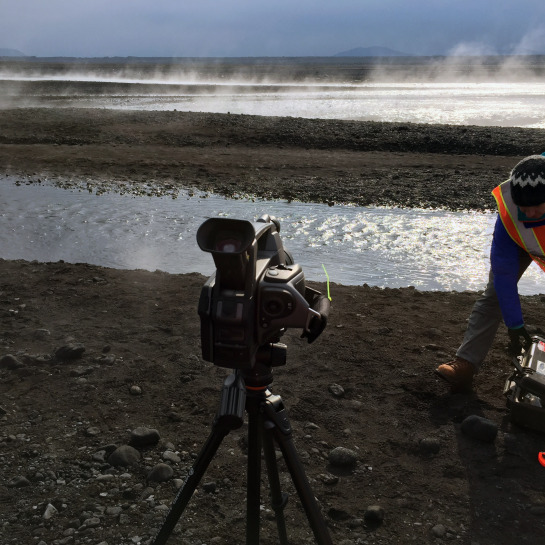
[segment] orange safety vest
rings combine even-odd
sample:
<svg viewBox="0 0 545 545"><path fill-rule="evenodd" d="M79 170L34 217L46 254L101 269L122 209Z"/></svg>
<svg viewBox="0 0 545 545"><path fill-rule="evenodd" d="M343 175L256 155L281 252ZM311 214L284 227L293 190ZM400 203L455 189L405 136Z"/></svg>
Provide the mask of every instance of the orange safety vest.
<svg viewBox="0 0 545 545"><path fill-rule="evenodd" d="M545 271L545 225L532 228L527 228L518 218L518 207L513 201L511 195L510 181L508 180L495 188L492 192L497 204L500 217L506 230L513 240L530 255L533 260Z"/></svg>

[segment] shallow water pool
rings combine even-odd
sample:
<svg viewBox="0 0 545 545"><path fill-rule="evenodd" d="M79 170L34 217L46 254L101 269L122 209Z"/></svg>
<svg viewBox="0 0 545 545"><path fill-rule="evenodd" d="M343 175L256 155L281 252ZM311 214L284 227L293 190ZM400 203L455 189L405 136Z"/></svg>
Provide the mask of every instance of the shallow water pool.
<svg viewBox="0 0 545 545"><path fill-rule="evenodd" d="M123 269L157 269L173 273L199 272L208 276L215 270L211 255L200 250L195 238L198 227L206 218L223 216L254 221L265 213L280 219L282 240L297 262L301 264L309 280L325 281L324 265L332 282L350 285L366 284L385 287L414 286L422 290L480 290L485 286L488 270L488 255L495 214L491 213L379 208L276 201L233 200L217 196L182 192L176 197L137 197L112 193L98 195L81 190L65 190L45 184L15 185L14 179L5 178L0 185L2 208L0 215L0 257L7 259L82 262ZM520 293L532 294L541 292L541 272L533 265L521 281Z"/></svg>

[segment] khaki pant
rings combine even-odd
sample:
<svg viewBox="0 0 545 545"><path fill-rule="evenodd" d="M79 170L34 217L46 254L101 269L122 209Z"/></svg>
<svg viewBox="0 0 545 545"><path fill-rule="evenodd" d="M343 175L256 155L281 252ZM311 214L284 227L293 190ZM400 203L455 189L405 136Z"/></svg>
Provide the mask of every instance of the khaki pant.
<svg viewBox="0 0 545 545"><path fill-rule="evenodd" d="M498 329L499 325L502 320L502 316L493 281L493 274L490 269L488 284L483 294L476 302L469 317L468 326L462 343L456 353L457 356L466 360L473 364L477 373L488 352L493 342ZM521 249L519 250L519 279L531 263L532 259L528 253Z"/></svg>

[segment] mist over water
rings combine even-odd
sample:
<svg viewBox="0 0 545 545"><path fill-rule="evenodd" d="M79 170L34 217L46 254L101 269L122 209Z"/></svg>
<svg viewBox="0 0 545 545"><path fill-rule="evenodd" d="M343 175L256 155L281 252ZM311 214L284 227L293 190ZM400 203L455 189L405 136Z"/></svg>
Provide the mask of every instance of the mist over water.
<svg viewBox="0 0 545 545"><path fill-rule="evenodd" d="M139 110L169 110L332 119L545 128L545 58L539 57L455 57L435 59L401 59L378 62L371 59L324 58L292 59L222 59L206 62L197 60L166 64L154 63L51 63L0 65L0 107L24 106L105 108Z"/></svg>

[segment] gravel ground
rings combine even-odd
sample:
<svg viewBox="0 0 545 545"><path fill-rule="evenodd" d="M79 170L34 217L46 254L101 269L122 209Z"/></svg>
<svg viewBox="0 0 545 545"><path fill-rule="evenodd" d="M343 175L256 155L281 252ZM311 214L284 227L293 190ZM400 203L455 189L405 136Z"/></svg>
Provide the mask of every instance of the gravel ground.
<svg viewBox="0 0 545 545"><path fill-rule="evenodd" d="M227 371L202 359L197 307L204 276L141 271L121 271L83 264L0 261L0 504L0 543L8 545L124 545L150 543L210 431ZM274 370L273 392L282 396L292 422L294 442L334 542L339 545L440 543L503 545L539 543L545 535L545 469L538 462L544 435L511 424L502 391L511 367L506 334L502 328L472 391L452 394L432 371L456 350L476 294L331 285L332 305L328 327L314 344L308 345L293 328L282 337L289 350L287 365ZM523 155L541 152L543 132L533 130L346 122L204 114L18 108L0 111L0 164L3 172L23 179L122 191L172 193L182 186L234 196L242 194L323 202L484 209L492 207L490 191ZM247 422L226 437L168 543L235 545L244 541ZM279 480L291 497L285 512L291 544L315 542L282 459ZM264 477L262 495L262 544L279 543ZM542 324L543 300L539 295L522 298L527 321L536 333ZM467 429L467 417L480 418L484 428L474 434Z"/></svg>

